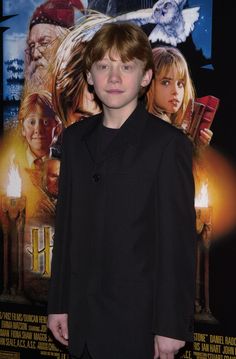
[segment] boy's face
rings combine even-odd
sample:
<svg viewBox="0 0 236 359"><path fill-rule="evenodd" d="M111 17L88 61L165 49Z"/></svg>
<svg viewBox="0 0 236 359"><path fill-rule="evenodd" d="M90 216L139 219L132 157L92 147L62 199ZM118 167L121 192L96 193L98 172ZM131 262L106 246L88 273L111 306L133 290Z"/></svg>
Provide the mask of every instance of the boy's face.
<svg viewBox="0 0 236 359"><path fill-rule="evenodd" d="M54 196L56 197L58 194L58 182L60 170L60 162L59 160L51 159L46 162L46 165L44 177L44 185L48 192Z"/></svg>
<svg viewBox="0 0 236 359"><path fill-rule="evenodd" d="M176 113L180 108L183 102L184 94L184 87L185 87L183 79L181 79L175 69L171 69L165 74L161 74L155 77L155 92L154 101L156 105L166 112L170 114Z"/></svg>
<svg viewBox="0 0 236 359"><path fill-rule="evenodd" d="M110 109L125 109L133 111L136 106L141 86L145 87L150 83L152 76L152 70L148 70L145 74L143 69L144 65L143 62L135 58L127 63L123 63L120 57L117 53L112 53L112 59L110 58L108 52L102 60L94 63L87 75L87 80L89 84L94 86L95 93L101 101L104 107Z"/></svg>
<svg viewBox="0 0 236 359"><path fill-rule="evenodd" d="M22 129L22 134L26 139L31 150L35 155L41 157L48 154L50 147L52 144L54 139L59 133L59 126L57 121L53 117L48 117L42 109L37 105L32 113L31 113L24 119Z"/></svg>

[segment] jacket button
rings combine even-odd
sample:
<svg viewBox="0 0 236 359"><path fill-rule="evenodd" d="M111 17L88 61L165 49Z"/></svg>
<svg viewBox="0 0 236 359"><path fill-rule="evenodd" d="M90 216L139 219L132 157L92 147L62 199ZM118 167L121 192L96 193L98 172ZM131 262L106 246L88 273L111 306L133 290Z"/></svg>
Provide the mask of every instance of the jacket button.
<svg viewBox="0 0 236 359"><path fill-rule="evenodd" d="M93 176L93 178L94 182L98 182L99 181L101 177L100 174L95 173Z"/></svg>

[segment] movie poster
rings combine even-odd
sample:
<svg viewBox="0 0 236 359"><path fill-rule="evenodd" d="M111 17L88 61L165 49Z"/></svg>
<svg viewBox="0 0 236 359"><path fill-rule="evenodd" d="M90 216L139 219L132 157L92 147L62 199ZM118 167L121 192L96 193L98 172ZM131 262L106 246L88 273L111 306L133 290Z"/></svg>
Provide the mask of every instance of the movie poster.
<svg viewBox="0 0 236 359"><path fill-rule="evenodd" d="M187 59L199 101L206 96L212 96L206 105L211 115L213 136L209 147L201 152L194 166L196 186L197 241L196 268L195 332L194 344L189 344L178 354L178 358L232 359L236 357L236 322L234 281L236 250L236 189L235 154L233 126L233 98L227 81L220 37L228 35L224 22L219 23L217 15L227 12L212 0L143 0L139 1L59 0L1 0L1 74L1 106L0 182L0 359L21 358L69 358L67 351L55 342L46 327L46 313L47 295L51 269L55 211L57 199L61 152L61 140L64 129L80 119L99 112L100 108L84 83L82 74L74 78L75 70L80 66L85 44L104 22L129 20L141 26L148 36L153 48L164 45L177 47Z"/></svg>

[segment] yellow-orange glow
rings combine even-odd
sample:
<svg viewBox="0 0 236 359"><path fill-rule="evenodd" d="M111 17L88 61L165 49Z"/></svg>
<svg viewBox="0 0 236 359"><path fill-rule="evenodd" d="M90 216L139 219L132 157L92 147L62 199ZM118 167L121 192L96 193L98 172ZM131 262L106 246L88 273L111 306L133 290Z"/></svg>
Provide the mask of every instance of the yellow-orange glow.
<svg viewBox="0 0 236 359"><path fill-rule="evenodd" d="M21 197L21 179L18 170L16 166L12 165L9 170L8 175L9 181L7 187L7 196L10 197L17 197L17 198Z"/></svg>
<svg viewBox="0 0 236 359"><path fill-rule="evenodd" d="M195 207L207 208L208 206L208 185L207 183L203 183L201 187L200 192L195 198Z"/></svg>
<svg viewBox="0 0 236 359"><path fill-rule="evenodd" d="M194 172L196 195L200 194L202 185L203 184L208 183L208 208L212 208L212 239L222 238L224 236L232 230L235 230L236 224L236 173L235 166L221 154L214 149L209 147L204 151L204 155L195 158L194 165ZM196 206L199 206L199 201L196 201ZM204 210L209 210L206 208L201 208Z"/></svg>

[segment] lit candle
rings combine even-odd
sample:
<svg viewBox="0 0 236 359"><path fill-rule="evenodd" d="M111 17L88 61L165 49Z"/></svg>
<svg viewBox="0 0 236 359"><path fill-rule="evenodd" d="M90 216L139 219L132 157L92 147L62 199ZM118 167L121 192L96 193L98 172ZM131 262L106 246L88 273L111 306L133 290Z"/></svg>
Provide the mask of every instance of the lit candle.
<svg viewBox="0 0 236 359"><path fill-rule="evenodd" d="M23 261L24 253L24 234L25 216L26 198L21 195L21 179L16 166L12 165L9 171L9 181L7 185L6 194L2 196L2 210L3 214L2 223L4 240L3 243L3 262L4 260L3 269L3 292L0 298L11 301L18 301L21 297L23 300L24 282L24 265Z"/></svg>
<svg viewBox="0 0 236 359"><path fill-rule="evenodd" d="M199 235L199 240L197 241L196 260L196 285L195 308L195 319L208 322L216 322L215 318L211 315L209 296L209 255L210 243L212 231L212 207L209 206L208 193L208 184L204 183L201 188L200 193L196 196L195 200L196 218L196 228ZM201 283L203 283L203 299L202 296ZM201 264L203 264L203 272L201 269Z"/></svg>
<svg viewBox="0 0 236 359"><path fill-rule="evenodd" d="M195 201L196 219L196 223L197 233L201 233L203 228L205 224L210 225L211 225L212 219L212 207L209 206L208 193L208 184L204 183L201 187L200 193L196 196Z"/></svg>

